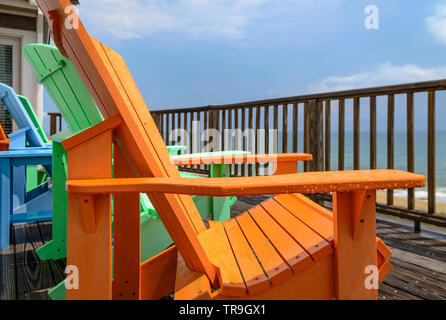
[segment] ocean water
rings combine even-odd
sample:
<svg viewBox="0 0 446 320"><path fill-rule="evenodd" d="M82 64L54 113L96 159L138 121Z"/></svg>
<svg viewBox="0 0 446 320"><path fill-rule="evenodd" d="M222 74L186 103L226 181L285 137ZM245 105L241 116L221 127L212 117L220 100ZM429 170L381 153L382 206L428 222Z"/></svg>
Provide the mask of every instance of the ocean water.
<svg viewBox="0 0 446 320"><path fill-rule="evenodd" d="M437 202L446 203L446 131L437 131L436 140L436 190ZM414 141L415 159L415 172L423 175L427 177L427 164L428 158L427 147L428 143L427 132L420 131L415 133ZM400 170L407 170L407 141L406 132L395 132L394 141L394 168ZM387 169L387 132L377 132L377 169ZM370 132L361 132L360 139L360 169L370 169ZM353 170L353 132L345 132L345 170ZM338 132L332 132L331 137L331 170L338 170ZM415 194L416 198L421 199L427 199L427 187L416 189ZM303 132L299 132L298 152L303 152ZM288 133L288 149L292 151L292 132ZM407 191L403 190L398 190L394 192L396 196L407 196ZM279 151L282 150L282 133L279 133ZM304 169L302 165L300 169Z"/></svg>

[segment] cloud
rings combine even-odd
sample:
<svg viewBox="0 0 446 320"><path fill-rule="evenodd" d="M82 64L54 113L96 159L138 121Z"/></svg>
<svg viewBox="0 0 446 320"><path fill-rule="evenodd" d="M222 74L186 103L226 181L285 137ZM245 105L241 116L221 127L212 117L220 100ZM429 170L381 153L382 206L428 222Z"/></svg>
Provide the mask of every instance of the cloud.
<svg viewBox="0 0 446 320"><path fill-rule="evenodd" d="M333 76L325 78L318 84L314 86L310 86L309 89L312 92L322 92L337 91L378 86L415 82L429 81L446 78L446 67L427 68L423 68L413 64L401 65L403 66L394 65L389 62L386 63L378 64L375 69L366 72L345 76Z"/></svg>
<svg viewBox="0 0 446 320"><path fill-rule="evenodd" d="M84 24L103 30L120 39L128 39L141 38L163 32L183 32L193 37L204 38L217 37L231 39L243 39L245 35L245 29L253 19L261 15L261 8L272 0L95 0L93 1L84 1L79 8L80 14L84 19Z"/></svg>
<svg viewBox="0 0 446 320"><path fill-rule="evenodd" d="M426 22L429 32L434 35L436 39L446 45L446 1L443 0L436 4L435 8L435 12L433 15L426 18Z"/></svg>

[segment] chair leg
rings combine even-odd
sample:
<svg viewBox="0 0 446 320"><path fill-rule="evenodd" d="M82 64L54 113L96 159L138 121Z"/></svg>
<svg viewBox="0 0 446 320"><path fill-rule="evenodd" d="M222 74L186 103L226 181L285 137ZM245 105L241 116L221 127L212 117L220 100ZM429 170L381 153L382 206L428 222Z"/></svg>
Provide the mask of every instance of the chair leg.
<svg viewBox="0 0 446 320"><path fill-rule="evenodd" d="M377 287L379 278L377 265L376 242L376 227L375 192L365 192L357 191L355 192L338 192L334 194L334 214L335 278L335 297L338 299L357 299L366 300L378 298L378 292Z"/></svg>
<svg viewBox="0 0 446 320"><path fill-rule="evenodd" d="M212 207L212 217L214 221L225 221L230 219L230 197L211 197ZM215 164L210 166L210 177L229 177L230 175L229 170L229 166L224 164Z"/></svg>
<svg viewBox="0 0 446 320"><path fill-rule="evenodd" d="M81 199L82 195L68 194L67 227L67 266L76 267L78 272L78 290L67 290L67 299L103 299L108 300L112 298L112 245L111 238L112 234L111 207L110 195L99 195L91 199ZM68 179L111 178L112 172L112 134L111 129L83 143L68 150ZM90 164L85 167L85 163Z"/></svg>
<svg viewBox="0 0 446 320"><path fill-rule="evenodd" d="M10 232L10 221L11 207L10 203L11 183L11 176L10 163L9 159L0 159L0 249L5 249L9 248Z"/></svg>
<svg viewBox="0 0 446 320"><path fill-rule="evenodd" d="M53 141L53 156L52 163L53 170L52 207L53 211L52 226L52 240L43 246L36 250L40 260L61 259L66 257L67 212L67 193L65 189L65 185L67 178L67 153L61 143Z"/></svg>

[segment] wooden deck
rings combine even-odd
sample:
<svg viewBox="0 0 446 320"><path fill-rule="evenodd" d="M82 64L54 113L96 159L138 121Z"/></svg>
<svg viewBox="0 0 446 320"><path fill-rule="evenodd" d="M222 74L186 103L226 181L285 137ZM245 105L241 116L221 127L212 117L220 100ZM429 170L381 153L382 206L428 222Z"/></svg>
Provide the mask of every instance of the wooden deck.
<svg viewBox="0 0 446 320"><path fill-rule="evenodd" d="M383 284L380 285L379 296L381 300L427 300L446 299L446 229L423 225L421 234L413 234L413 223L380 215L377 219L377 233L392 250L394 254L390 260L394 267ZM11 234L11 245L9 249L0 251L0 300L9 299L28 299L37 300L48 299L47 290L62 280L64 276L65 260L41 262L34 251L51 239L51 223L37 223L35 224L13 226ZM232 209L232 216L236 216L262 201L266 197L241 197Z"/></svg>

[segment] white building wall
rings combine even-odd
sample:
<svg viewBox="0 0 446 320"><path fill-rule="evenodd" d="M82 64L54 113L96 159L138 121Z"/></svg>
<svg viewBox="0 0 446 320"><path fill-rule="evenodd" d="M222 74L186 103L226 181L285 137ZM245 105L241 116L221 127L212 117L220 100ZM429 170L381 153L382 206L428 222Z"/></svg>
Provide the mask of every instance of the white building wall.
<svg viewBox="0 0 446 320"><path fill-rule="evenodd" d="M39 120L42 124L44 114L43 109L43 87L37 82L35 74L31 67L22 53L22 48L28 44L39 42L39 43L43 43L43 15L39 12L37 7L27 5L26 12L22 11L23 2L21 0L21 4L13 10L2 10L0 7L0 11L10 14L18 14L26 16L32 16L37 18L36 31L30 31L7 28L0 27L0 44L3 41L9 41L15 44L13 49L14 59L19 59L14 64L14 68L13 73L16 79L14 82L14 89L17 93L27 97L31 102ZM0 4L10 4L11 0L0 0ZM28 8L34 8L36 13L30 13Z"/></svg>

